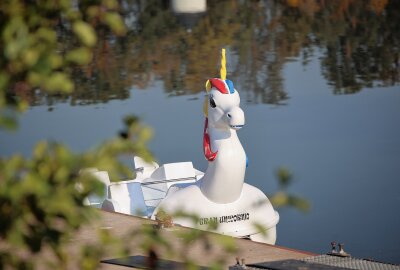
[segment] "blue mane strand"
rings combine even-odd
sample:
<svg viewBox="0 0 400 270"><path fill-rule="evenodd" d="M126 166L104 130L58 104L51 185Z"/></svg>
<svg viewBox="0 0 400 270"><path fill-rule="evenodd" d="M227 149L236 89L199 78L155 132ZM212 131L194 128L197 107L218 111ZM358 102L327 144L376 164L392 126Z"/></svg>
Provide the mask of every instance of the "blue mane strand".
<svg viewBox="0 0 400 270"><path fill-rule="evenodd" d="M227 79L228 80L225 80L226 83L229 89L230 94L233 94L235 90L234 91L234 86L232 81Z"/></svg>

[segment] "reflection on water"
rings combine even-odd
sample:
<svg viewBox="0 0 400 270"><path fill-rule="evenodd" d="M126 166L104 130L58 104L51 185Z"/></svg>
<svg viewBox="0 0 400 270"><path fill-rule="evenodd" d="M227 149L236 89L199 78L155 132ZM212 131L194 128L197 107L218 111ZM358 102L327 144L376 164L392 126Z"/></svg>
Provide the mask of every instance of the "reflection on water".
<svg viewBox="0 0 400 270"><path fill-rule="evenodd" d="M400 2L395 0L368 0L325 1L309 0L271 1L208 1L205 13L198 9L191 13L175 12L171 10L169 1L139 1L125 0L123 4L127 24L130 30L127 37L117 39L109 38L105 31L97 46L93 63L85 70L76 70L76 80L77 88L70 98L65 96L48 96L39 92L29 95L33 104L39 104L69 101L72 105L80 105L103 102L113 99L125 99L129 97L129 90L132 86L145 89L158 78L164 82L164 90L172 95L197 93L203 90L204 81L211 76L218 76L218 60L220 48L224 46L229 49L228 60L228 76L234 80L237 87L246 91L246 99L251 103L284 104L289 97L284 87L282 69L284 65L294 57L300 57L305 67L314 51L322 51L321 69L324 77L329 83L334 94L346 94L355 93L366 87L395 85L399 82L400 66L399 54L400 34Z"/></svg>

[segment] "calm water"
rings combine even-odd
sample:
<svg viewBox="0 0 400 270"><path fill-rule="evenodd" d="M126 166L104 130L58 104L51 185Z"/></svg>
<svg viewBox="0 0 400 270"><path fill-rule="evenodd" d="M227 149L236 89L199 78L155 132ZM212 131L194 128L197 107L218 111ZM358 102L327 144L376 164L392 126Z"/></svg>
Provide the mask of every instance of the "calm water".
<svg viewBox="0 0 400 270"><path fill-rule="evenodd" d="M129 36L121 41L106 36L99 44L95 62L91 68L77 73L78 90L71 96L50 96L37 92L28 94L32 106L20 119L20 127L16 133L0 132L1 155L8 156L16 152L28 156L37 140L47 139L61 141L77 151L84 151L115 135L122 127L122 116L134 113L155 131L150 147L159 163L192 160L196 168L205 171L207 164L202 154L202 136L203 122L202 105L204 97L203 86L206 79L218 75L219 51L222 46L227 48L228 76L235 84L242 98L242 107L246 116L246 126L238 132L250 161L245 181L258 187L268 194L272 194L279 189L274 175L277 168L284 166L290 169L294 176L294 182L287 191L307 198L313 207L307 215L294 209L279 209L281 219L278 225L278 245L322 253L329 251L331 241L344 242L346 251L355 256L400 263L400 87L399 82L400 6L398 1L371 1L369 6L362 1L344 1L321 5L316 1L287 1L291 5L272 1L260 2L208 1L207 12L191 16L173 13L167 5L148 5L132 2L126 18L131 30Z"/></svg>

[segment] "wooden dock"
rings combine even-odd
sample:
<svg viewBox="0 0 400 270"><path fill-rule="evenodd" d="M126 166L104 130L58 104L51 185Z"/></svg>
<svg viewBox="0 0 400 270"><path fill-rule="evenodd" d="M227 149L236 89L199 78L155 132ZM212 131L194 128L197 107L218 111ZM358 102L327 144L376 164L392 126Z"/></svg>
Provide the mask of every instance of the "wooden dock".
<svg viewBox="0 0 400 270"><path fill-rule="evenodd" d="M77 250L82 244L95 241L98 236L98 230L108 230L112 235L124 237L133 229L139 229L144 226L154 226L155 222L151 220L115 213L99 210L101 218L99 222L90 226L86 226L79 234L71 240L71 250ZM226 260L224 264L228 270L228 266L235 265L236 258L244 259L246 264L251 263L291 259L298 259L315 255L315 254L267 244L259 243L244 239L233 238L234 243L237 248L237 252L225 256ZM173 249L178 251L178 254L186 256L194 260L195 264L202 266L208 266L223 253L222 248L212 243L207 247L202 243L197 243L187 248L181 238L177 237L177 233L192 229L176 226L170 229L161 229L163 235L170 240L168 241L174 245ZM127 244L131 250L129 256L136 256L138 255L149 256L139 249L140 241L127 241ZM182 256L170 255L164 250L159 250L155 247L155 251L160 259L178 261L182 261ZM113 270L116 269L130 269L126 267L106 263L101 263L101 269ZM103 259L114 259L120 257L114 250L110 250L107 254L104 254ZM212 236L217 234L207 233Z"/></svg>

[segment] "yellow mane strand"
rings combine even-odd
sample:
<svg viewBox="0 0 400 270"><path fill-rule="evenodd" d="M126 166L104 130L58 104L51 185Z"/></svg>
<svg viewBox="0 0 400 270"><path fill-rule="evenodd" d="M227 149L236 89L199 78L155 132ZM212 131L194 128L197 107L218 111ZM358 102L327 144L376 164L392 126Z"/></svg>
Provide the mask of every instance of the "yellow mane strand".
<svg viewBox="0 0 400 270"><path fill-rule="evenodd" d="M203 107L203 112L205 117L208 117L208 100L207 95L204 100Z"/></svg>

